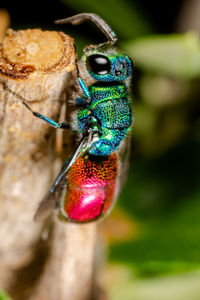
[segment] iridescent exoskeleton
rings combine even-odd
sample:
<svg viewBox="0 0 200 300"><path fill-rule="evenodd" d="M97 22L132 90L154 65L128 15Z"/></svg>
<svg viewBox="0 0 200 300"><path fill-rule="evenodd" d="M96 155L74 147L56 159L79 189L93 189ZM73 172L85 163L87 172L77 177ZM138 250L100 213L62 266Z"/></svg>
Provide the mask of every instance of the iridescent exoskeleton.
<svg viewBox="0 0 200 300"><path fill-rule="evenodd" d="M65 19L56 21L56 23L67 23L78 24L88 19L94 22L105 35L108 40L104 43L85 47L82 59L85 70L95 82L88 87L84 82L84 78L81 78L77 63L77 80L82 92L81 97L75 97L74 102L76 109L75 113L71 116L71 122L57 123L50 119L34 111L25 103L24 104L33 114L56 128L71 129L77 133L79 140L75 149L70 158L67 159L60 173L47 194L41 203L35 216L35 220L41 220L55 207L59 208L60 214L66 221L82 223L92 221L108 213L112 207L118 194L120 187L120 179L124 179L123 170L126 166L123 162L128 154L128 147L126 143L132 124L132 112L129 91L127 82L130 80L132 72L132 60L127 56L119 53L111 47L117 40L116 34L111 29L105 21L95 14L84 13Z"/></svg>

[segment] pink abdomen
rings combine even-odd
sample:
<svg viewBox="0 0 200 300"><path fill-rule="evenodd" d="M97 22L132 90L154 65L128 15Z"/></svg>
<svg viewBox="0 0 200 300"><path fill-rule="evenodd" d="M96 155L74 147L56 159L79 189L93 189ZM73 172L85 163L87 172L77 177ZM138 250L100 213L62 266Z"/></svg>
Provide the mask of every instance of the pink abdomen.
<svg viewBox="0 0 200 300"><path fill-rule="evenodd" d="M118 156L114 153L109 156L105 157L100 157L90 156L81 157L73 164L68 173L67 191L66 191L63 208L68 218L75 221L80 222L84 222L91 221L99 217L107 212L112 205L115 197L116 186L116 182L118 171Z"/></svg>

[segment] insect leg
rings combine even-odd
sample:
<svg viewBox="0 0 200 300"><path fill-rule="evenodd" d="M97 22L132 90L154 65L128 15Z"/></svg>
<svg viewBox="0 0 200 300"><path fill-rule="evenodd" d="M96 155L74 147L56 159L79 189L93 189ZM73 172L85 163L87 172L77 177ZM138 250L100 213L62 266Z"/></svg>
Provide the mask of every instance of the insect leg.
<svg viewBox="0 0 200 300"><path fill-rule="evenodd" d="M78 77L78 82L86 98L89 99L90 98L90 94L87 87L86 86L81 77Z"/></svg>
<svg viewBox="0 0 200 300"><path fill-rule="evenodd" d="M6 90L18 98L21 102L34 116L39 118L43 120L55 128L67 129L71 129L70 125L65 121L60 123L58 123L47 117L39 113L32 110L22 97L18 95L10 89L8 87L4 82L1 82L5 90Z"/></svg>
<svg viewBox="0 0 200 300"><path fill-rule="evenodd" d="M80 75L79 68L78 69L77 57L76 60L76 68L78 81L79 85L83 92L85 97L87 98L85 99L90 99L90 94L88 89L83 81L83 80Z"/></svg>
<svg viewBox="0 0 200 300"><path fill-rule="evenodd" d="M47 117L39 113L34 111L22 100L21 100L23 104L34 116L43 120L55 128L67 129L71 129L70 125L65 121L60 123L58 123Z"/></svg>

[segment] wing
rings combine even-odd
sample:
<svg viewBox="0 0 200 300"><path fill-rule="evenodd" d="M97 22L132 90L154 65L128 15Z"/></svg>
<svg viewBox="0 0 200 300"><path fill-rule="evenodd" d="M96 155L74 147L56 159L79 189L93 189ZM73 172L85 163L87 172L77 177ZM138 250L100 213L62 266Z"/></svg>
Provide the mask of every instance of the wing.
<svg viewBox="0 0 200 300"><path fill-rule="evenodd" d="M53 184L50 189L41 202L34 216L34 220L37 221L42 221L48 217L51 213L57 206L59 202L59 200L62 195L63 191L66 187L66 177L63 177L55 186L56 180ZM60 171L60 173L59 176L61 173Z"/></svg>
<svg viewBox="0 0 200 300"><path fill-rule="evenodd" d="M118 153L120 161L120 168L119 185L119 192L121 191L123 187L126 182L128 175L130 161L131 145L131 133L128 133L121 146Z"/></svg>
<svg viewBox="0 0 200 300"><path fill-rule="evenodd" d="M54 208L58 205L60 198L62 195L63 191L66 187L66 181L67 173L69 169L80 156L88 150L95 141L97 137L94 132L88 131L86 133L80 141L72 154L69 159L66 160L59 174L48 192L41 202L35 214L34 219L36 221L41 221L48 217Z"/></svg>

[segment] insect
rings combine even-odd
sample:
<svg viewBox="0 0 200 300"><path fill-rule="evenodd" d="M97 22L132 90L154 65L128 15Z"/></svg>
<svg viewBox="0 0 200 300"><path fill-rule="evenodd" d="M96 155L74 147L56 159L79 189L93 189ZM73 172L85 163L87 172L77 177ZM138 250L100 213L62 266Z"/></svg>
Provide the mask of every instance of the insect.
<svg viewBox="0 0 200 300"><path fill-rule="evenodd" d="M43 120L56 128L59 128L76 131L79 137L79 140L71 156L65 162L58 176L42 201L35 215L35 220L43 220L55 207L59 207L59 211L62 218L70 222L83 223L93 221L107 214L111 209L119 191L119 180L123 164L120 157L126 157L126 140L129 134L133 120L127 80L131 78L132 70L132 61L128 56L117 53L112 47L117 40L117 36L105 21L96 14L83 13L68 18L56 21L57 24L70 23L76 25L90 19L104 34L107 38L107 41L101 44L88 46L84 48L84 54L82 58L85 70L96 82L89 86L84 83L84 79L80 75L78 65L77 66L77 80L82 92L81 97L74 98L74 104L76 107L76 111L73 115L69 124L66 122L58 123L39 113L34 111L24 102L23 104L37 117Z"/></svg>

